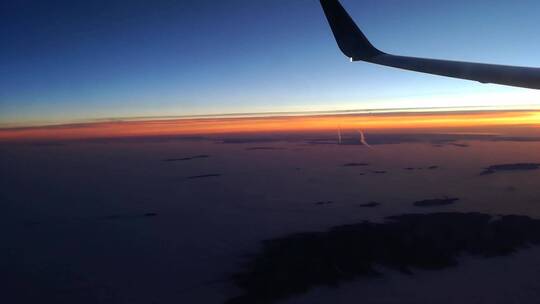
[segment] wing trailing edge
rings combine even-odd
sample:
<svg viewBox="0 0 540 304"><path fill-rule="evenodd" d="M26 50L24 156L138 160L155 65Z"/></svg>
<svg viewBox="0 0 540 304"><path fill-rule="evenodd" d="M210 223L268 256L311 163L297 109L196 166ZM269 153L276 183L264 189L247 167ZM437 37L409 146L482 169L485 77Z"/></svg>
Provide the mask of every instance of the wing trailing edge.
<svg viewBox="0 0 540 304"><path fill-rule="evenodd" d="M540 89L540 68L512 66L478 63L400 56L393 55L382 52L372 45L343 7L338 0L320 0L323 9L336 41L342 52L353 61L363 61L386 66L425 73L476 81L483 83L489 83L535 89Z"/></svg>

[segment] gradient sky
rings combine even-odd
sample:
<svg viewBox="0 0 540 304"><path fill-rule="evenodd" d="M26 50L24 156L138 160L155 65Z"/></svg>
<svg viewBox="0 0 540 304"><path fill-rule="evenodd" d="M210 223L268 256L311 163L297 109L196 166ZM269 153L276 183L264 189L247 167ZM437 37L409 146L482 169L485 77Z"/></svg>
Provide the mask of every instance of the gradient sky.
<svg viewBox="0 0 540 304"><path fill-rule="evenodd" d="M283 111L338 110L364 108L540 104L538 91L477 83L404 71L362 63L350 63L338 50L318 2L314 0L142 1L21 1L3 1L0 5L0 126L63 122L102 118ZM459 0L455 1L341 0L374 45L387 52L416 56L528 66L540 66L539 1Z"/></svg>

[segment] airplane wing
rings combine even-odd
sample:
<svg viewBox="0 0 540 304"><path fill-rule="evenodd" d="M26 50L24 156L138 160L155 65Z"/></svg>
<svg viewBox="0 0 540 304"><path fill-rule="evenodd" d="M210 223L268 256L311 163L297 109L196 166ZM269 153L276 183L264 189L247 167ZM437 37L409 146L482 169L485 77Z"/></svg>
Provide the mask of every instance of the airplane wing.
<svg viewBox="0 0 540 304"><path fill-rule="evenodd" d="M481 82L536 89L540 89L540 68L511 66L477 63L421 58L392 55L380 51L371 44L342 6L338 0L320 0L323 9L338 45L342 52L353 61L361 61L408 70Z"/></svg>

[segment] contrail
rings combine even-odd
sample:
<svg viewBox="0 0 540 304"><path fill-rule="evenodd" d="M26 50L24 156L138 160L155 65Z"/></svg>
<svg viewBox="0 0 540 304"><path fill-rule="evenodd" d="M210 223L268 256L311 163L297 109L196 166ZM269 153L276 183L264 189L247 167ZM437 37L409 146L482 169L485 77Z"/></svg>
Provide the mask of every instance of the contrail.
<svg viewBox="0 0 540 304"><path fill-rule="evenodd" d="M364 133L360 130L358 130L358 131L360 135L360 141L362 145L363 143L363 145L368 147L369 148L373 148L367 143Z"/></svg>
<svg viewBox="0 0 540 304"><path fill-rule="evenodd" d="M341 127L339 127L338 130L338 144L341 144L342 142Z"/></svg>

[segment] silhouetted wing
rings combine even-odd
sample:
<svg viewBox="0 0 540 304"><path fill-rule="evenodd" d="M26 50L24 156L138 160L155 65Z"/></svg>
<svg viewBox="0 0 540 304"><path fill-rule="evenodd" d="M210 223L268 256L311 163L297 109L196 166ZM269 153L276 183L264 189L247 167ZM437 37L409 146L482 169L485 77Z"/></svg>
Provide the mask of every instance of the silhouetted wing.
<svg viewBox="0 0 540 304"><path fill-rule="evenodd" d="M338 0L320 0L322 6L338 45L342 52L353 61L364 61L376 64L420 72L476 81L483 83L490 83L536 89L540 89L540 68L523 67L487 64L421 58L391 55L380 51L371 44L342 6Z"/></svg>

